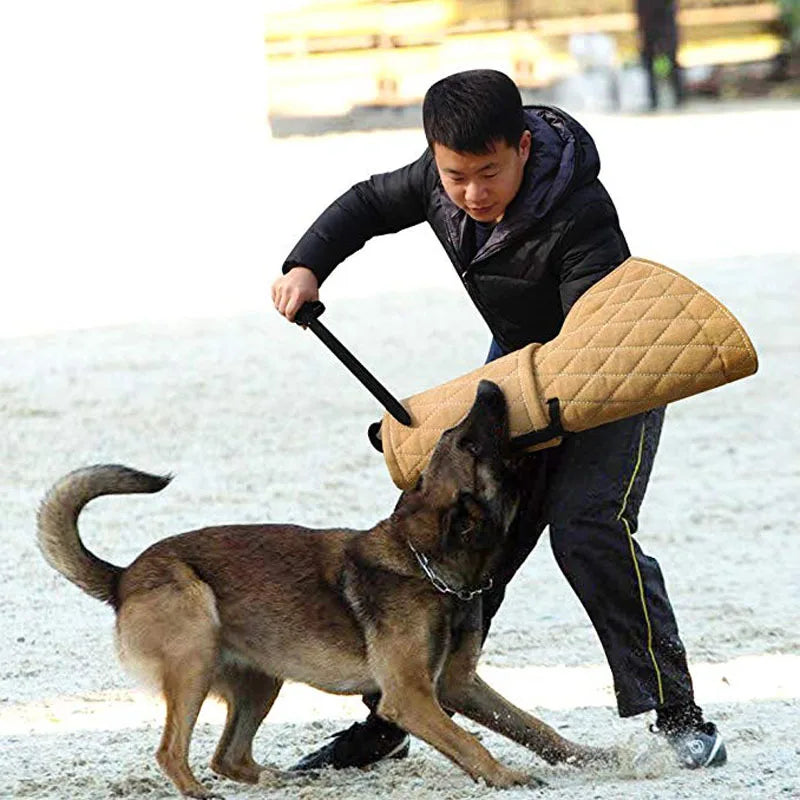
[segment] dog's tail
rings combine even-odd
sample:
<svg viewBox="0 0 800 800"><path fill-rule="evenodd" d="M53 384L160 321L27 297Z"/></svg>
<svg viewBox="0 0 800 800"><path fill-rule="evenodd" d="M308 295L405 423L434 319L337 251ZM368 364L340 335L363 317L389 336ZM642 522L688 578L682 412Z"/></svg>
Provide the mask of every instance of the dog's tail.
<svg viewBox="0 0 800 800"><path fill-rule="evenodd" d="M113 494L153 493L165 488L172 476L159 476L145 473L120 465L96 465L73 471L55 483L45 497L39 509L37 523L37 541L45 560L55 569L91 596L114 605L116 598L116 588L122 569L99 558L87 550L80 538L77 523L80 512L89 501L100 496Z"/></svg>

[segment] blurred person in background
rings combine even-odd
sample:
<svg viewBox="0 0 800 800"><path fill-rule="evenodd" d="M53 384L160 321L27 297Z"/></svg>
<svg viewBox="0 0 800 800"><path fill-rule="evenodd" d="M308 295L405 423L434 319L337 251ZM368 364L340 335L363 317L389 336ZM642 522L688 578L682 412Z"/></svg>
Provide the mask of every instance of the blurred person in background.
<svg viewBox="0 0 800 800"><path fill-rule="evenodd" d="M647 76L649 108L655 111L658 107L658 80L667 77L671 83L675 105L680 106L684 100L684 89L681 69L677 61L678 34L676 0L636 0L636 9L638 18L640 50L643 66Z"/></svg>
<svg viewBox="0 0 800 800"><path fill-rule="evenodd" d="M505 74L491 70L474 70L449 76L431 86L423 102L423 124L429 148L414 163L355 184L323 212L289 254L271 291L275 308L290 321L304 302L318 299L318 289L334 268L374 236L393 233L426 221L431 226L493 336L487 362L533 342L545 343L557 336L568 310L582 293L630 256L613 202L599 180L599 156L592 138L580 124L559 109L543 106L523 107L518 88ZM727 753L721 737L696 704L685 654L658 562L644 554L634 536L665 413L662 408L567 437L560 446L526 456L518 470L524 498L492 589L483 595L484 638L504 596L505 588L548 525L556 561L586 610L600 640L612 672L619 714L625 717L656 710L655 730L666 737L683 765L692 768L725 763ZM404 757L410 748L408 734L375 714L379 696L364 697L372 713L299 762L294 769L361 766L383 759Z"/></svg>

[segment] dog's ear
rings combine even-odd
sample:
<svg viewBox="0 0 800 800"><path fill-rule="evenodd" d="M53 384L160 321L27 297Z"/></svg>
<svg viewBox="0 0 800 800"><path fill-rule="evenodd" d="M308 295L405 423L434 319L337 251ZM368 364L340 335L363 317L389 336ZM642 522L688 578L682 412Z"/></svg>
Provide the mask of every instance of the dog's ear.
<svg viewBox="0 0 800 800"><path fill-rule="evenodd" d="M453 505L441 514L440 521L440 541L443 551L465 548L469 549L473 545L481 542L484 527L491 524L491 518L487 508L470 493L466 491L461 491Z"/></svg>

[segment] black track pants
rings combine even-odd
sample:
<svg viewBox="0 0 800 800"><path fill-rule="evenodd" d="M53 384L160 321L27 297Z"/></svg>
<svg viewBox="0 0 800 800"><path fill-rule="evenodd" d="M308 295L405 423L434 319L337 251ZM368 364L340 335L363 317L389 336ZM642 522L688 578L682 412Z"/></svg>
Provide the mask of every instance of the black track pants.
<svg viewBox="0 0 800 800"><path fill-rule="evenodd" d="M525 560L544 529L549 523L551 544L558 565L585 608L600 639L611 668L620 716L630 716L663 706L693 702L693 691L685 654L657 560L644 554L634 537L639 512L659 440L665 410L659 409L567 437L561 446L530 455L523 461L520 478L524 488L523 505L508 541L495 589L484 598L484 637L503 598L506 584Z"/></svg>

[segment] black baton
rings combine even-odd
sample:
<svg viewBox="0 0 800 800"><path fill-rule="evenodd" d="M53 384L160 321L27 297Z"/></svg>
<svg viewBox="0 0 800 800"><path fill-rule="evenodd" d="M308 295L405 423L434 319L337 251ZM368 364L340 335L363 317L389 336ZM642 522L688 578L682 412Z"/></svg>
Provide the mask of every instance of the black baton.
<svg viewBox="0 0 800 800"><path fill-rule="evenodd" d="M407 410L400 403L319 320L319 316L324 312L325 307L321 301L313 301L304 303L295 316L294 322L304 327L308 327L320 339L383 406L391 416L403 425L410 426L412 422Z"/></svg>

